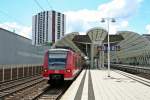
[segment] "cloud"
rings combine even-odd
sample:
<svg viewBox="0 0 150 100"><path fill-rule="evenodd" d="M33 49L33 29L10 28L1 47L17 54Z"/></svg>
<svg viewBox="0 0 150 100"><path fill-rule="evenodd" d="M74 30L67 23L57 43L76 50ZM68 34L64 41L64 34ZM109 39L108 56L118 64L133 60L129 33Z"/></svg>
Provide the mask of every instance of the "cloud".
<svg viewBox="0 0 150 100"><path fill-rule="evenodd" d="M110 27L110 34L116 34L118 30L119 31L126 30L130 30L128 26L129 26L129 22L126 20L122 20L118 22L112 24L111 22Z"/></svg>
<svg viewBox="0 0 150 100"><path fill-rule="evenodd" d="M32 28L27 26L19 25L18 23L14 22L4 22L6 23L2 23L1 22L0 27L8 30L13 32L16 31L14 32L20 35L31 39L32 35Z"/></svg>
<svg viewBox="0 0 150 100"><path fill-rule="evenodd" d="M129 22L124 20L124 21L121 22L121 26L124 27L128 27Z"/></svg>
<svg viewBox="0 0 150 100"><path fill-rule="evenodd" d="M141 0L132 0L132 3L131 0L111 0L113 1L100 5L99 5L98 9L103 16L104 17L108 17L109 15L109 17L124 18L128 18L135 14L135 11L136 13L138 7L139 7L140 2L141 4Z"/></svg>
<svg viewBox="0 0 150 100"><path fill-rule="evenodd" d="M137 11L140 4L143 0L113 0L109 2L99 5L96 10L80 9L82 10L73 11L69 11L63 12L66 14L66 18L67 22L66 23L67 33L74 31L81 32L81 33L85 33L89 28L101 26L105 27L104 25L100 23L101 18L108 17L112 17L117 19L117 23L112 25L111 26L112 30L111 28L110 30L114 31L110 33L114 33L119 29L127 29L128 24L129 25L128 21L136 12Z"/></svg>
<svg viewBox="0 0 150 100"><path fill-rule="evenodd" d="M113 17L117 19L116 23L114 24L110 24L110 33L112 34L116 33L117 30L122 29L128 29L129 21L128 23L129 18L133 16L136 12L137 11L139 6L143 0L111 0L110 2L104 3L99 5L96 10L83 9L75 11L67 11L63 13L66 14L66 33L68 33L76 31L82 33L80 34L85 34L88 29L95 27L102 27L106 28L106 24L100 22L101 18L106 17ZM6 23L1 23L0 26L1 27L8 30L13 31L14 29L16 33L20 35L24 36L31 39L32 31L32 27L24 26L19 24L15 22L4 22Z"/></svg>
<svg viewBox="0 0 150 100"><path fill-rule="evenodd" d="M150 34L150 25L146 25L146 29L148 34Z"/></svg>

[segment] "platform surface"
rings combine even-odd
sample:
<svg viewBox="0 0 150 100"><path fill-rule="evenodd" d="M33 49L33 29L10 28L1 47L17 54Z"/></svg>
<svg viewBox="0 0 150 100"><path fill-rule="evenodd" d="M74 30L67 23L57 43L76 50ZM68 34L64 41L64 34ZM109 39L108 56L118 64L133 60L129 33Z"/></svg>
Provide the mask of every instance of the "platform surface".
<svg viewBox="0 0 150 100"><path fill-rule="evenodd" d="M107 77L108 73L107 75L108 71L106 70L83 70L78 77L72 84L69 88L64 94L61 99L62 100L150 100L150 87L138 82L134 80L117 73L113 71L110 72L111 77Z"/></svg>

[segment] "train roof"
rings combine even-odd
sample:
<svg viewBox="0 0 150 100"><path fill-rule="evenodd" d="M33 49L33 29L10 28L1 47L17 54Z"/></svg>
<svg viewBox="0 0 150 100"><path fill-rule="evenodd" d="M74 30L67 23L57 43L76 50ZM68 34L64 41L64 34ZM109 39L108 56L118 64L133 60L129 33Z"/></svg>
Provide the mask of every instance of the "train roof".
<svg viewBox="0 0 150 100"><path fill-rule="evenodd" d="M72 50L67 49L57 48L55 49L50 49L47 51L67 51L65 52L70 51Z"/></svg>

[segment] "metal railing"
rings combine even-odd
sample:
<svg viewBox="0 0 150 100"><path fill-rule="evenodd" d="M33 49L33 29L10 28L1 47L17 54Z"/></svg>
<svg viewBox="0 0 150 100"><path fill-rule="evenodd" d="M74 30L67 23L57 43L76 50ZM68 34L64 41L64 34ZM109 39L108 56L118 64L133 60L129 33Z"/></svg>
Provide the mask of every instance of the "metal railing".
<svg viewBox="0 0 150 100"><path fill-rule="evenodd" d="M2 82L14 80L22 78L31 76L41 74L42 68L40 64L19 64L15 65L16 64L12 65L0 65L0 83Z"/></svg>

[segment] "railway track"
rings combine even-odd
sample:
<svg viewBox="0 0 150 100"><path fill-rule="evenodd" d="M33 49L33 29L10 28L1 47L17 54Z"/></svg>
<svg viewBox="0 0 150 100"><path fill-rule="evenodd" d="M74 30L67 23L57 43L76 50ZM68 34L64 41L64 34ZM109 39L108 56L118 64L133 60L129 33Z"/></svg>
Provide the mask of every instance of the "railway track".
<svg viewBox="0 0 150 100"><path fill-rule="evenodd" d="M42 90L44 91L37 94L36 95L34 98L31 99L36 100L59 100L61 96L62 96L72 83L74 81L68 81L66 82L62 83L64 84L59 84L55 86L50 86L45 88L45 90ZM81 71L80 74L79 72L77 76L76 76L74 80L77 80L75 79L79 76L78 75L80 75Z"/></svg>
<svg viewBox="0 0 150 100"><path fill-rule="evenodd" d="M49 83L48 85L46 80L45 80L40 76L33 76L35 77L31 77L26 79L21 79L17 81L17 80L4 83L1 83L0 86L0 100L44 100L42 99L47 100L58 100L63 94L71 84L73 82L71 81L65 82L62 84L61 84L54 86L49 86Z"/></svg>
<svg viewBox="0 0 150 100"><path fill-rule="evenodd" d="M142 67L138 66L126 65L117 64L113 64L110 66L114 69L121 70L122 71L136 75L150 80L150 68L148 67Z"/></svg>
<svg viewBox="0 0 150 100"><path fill-rule="evenodd" d="M41 76L35 76L33 77L28 78L24 79L21 79L17 81L18 80L13 81L0 84L0 92L4 92L3 91L8 89L11 88L17 87L17 86L31 81L34 80L41 78Z"/></svg>
<svg viewBox="0 0 150 100"><path fill-rule="evenodd" d="M46 81L44 81L44 79L42 77L38 76L37 77L33 77L25 80L15 82L3 83L3 86L1 83L0 92L0 100L20 100L24 98L28 98L26 97L30 98L31 93L34 93L34 91L39 91L43 89L44 87L42 86L46 86Z"/></svg>
<svg viewBox="0 0 150 100"><path fill-rule="evenodd" d="M73 82L64 82L64 83L60 85L52 86L46 87L48 88L44 91L42 91L44 92L40 94L35 97L34 100L59 100L59 99L71 84Z"/></svg>
<svg viewBox="0 0 150 100"><path fill-rule="evenodd" d="M47 87L45 91L44 91L40 94L35 97L34 100L59 100L61 97L69 87L72 83L72 82L76 80L76 79L80 74L82 71L80 71L76 77L75 77L73 81L71 81L63 82L65 83L57 86L58 87L54 86L55 87L51 86Z"/></svg>
<svg viewBox="0 0 150 100"><path fill-rule="evenodd" d="M113 70L116 72L122 75L132 79L141 83L150 87L150 80L148 79L143 78L132 74L128 73L118 70Z"/></svg>

